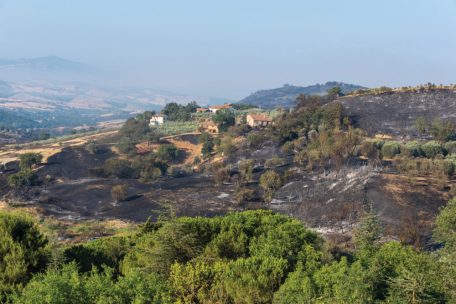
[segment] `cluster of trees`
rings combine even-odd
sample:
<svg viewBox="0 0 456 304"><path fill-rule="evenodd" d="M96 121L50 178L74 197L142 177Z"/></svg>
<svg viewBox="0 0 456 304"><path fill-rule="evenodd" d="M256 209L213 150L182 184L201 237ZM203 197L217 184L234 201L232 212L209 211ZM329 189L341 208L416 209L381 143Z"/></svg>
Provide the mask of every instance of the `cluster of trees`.
<svg viewBox="0 0 456 304"><path fill-rule="evenodd" d="M217 152L224 157L228 157L233 154L236 149L236 145L235 145L233 136L230 134L226 134L221 137L212 137L209 133L203 132L198 138L199 144L202 144L201 151L201 156L205 159L209 158L214 152Z"/></svg>
<svg viewBox="0 0 456 304"><path fill-rule="evenodd" d="M150 153L146 155L138 155L130 160L114 157L106 160L104 166L94 168L90 171L94 176L104 177L113 176L119 178L138 178L142 182L147 183L154 180L159 177L166 174L168 167L169 167L168 162L173 159L179 154L177 148L173 145L163 145L161 149L156 153Z"/></svg>
<svg viewBox="0 0 456 304"><path fill-rule="evenodd" d="M224 132L228 131L229 127L234 126L236 122L236 118L234 113L232 110L228 109L224 109L217 111L215 115L213 115L212 119L218 126L219 132Z"/></svg>
<svg viewBox="0 0 456 304"><path fill-rule="evenodd" d="M310 134L324 130L340 130L343 128L348 128L349 122L343 117L342 112L343 108L341 104L337 103L327 103L331 100L328 94L324 97L318 96L314 96L298 95L296 102L296 108L290 112L284 112L274 120L274 124L267 128L260 134L249 136L249 140L253 143L254 146L258 146L264 140L270 140L282 144L298 139L300 137L306 137Z"/></svg>
<svg viewBox="0 0 456 304"><path fill-rule="evenodd" d="M427 92L437 90L454 90L456 87L456 85L448 85L446 86L441 84L437 85L431 82L424 84L416 86L404 86L400 88L395 88L395 89L383 86L383 87L367 89L361 89L348 93L350 95L360 95L375 94L379 94L390 93L394 91L397 92L415 92L413 93L422 92Z"/></svg>
<svg viewBox="0 0 456 304"><path fill-rule="evenodd" d="M456 214L456 200L451 200L436 219L435 239L443 246L435 252L420 252L394 241L383 241L381 227L373 213L366 213L355 232L355 250L332 255L323 239L307 229L299 221L267 211L247 211L214 218L163 217L157 222L148 221L133 235L110 237L51 251L47 241L34 222L16 214L0 213L0 289L2 301L9 303L285 303L452 303L456 300L456 227L454 221Z"/></svg>
<svg viewBox="0 0 456 304"><path fill-rule="evenodd" d="M397 163L397 167L403 172L412 173L416 175L431 175L438 176L440 175L450 177L455 173L456 167L456 141L450 141L443 144L433 140L425 142L415 141L410 141L402 144L395 141L380 141L382 140L371 141L367 140L362 143L360 150L361 155L367 157L370 161L379 162L384 158L393 159Z"/></svg>
<svg viewBox="0 0 456 304"><path fill-rule="evenodd" d="M173 121L188 121L192 119L192 113L196 113L196 109L200 107L195 101L191 102L186 105L183 105L175 103L168 103L161 112L166 115L167 115L168 120Z"/></svg>
<svg viewBox="0 0 456 304"><path fill-rule="evenodd" d="M39 153L24 153L19 156L19 164L20 172L8 176L8 183L10 187L19 188L25 186L32 186L36 184L38 180L38 176L36 174L32 169L41 163L43 156Z"/></svg>
<svg viewBox="0 0 456 304"><path fill-rule="evenodd" d="M263 131L256 133L252 133L247 137L251 146L258 147L267 141L273 141L281 145L284 152L296 155L294 159L297 163L305 165L310 169L319 168L324 169L339 168L345 163L356 155L357 148L362 141L364 133L361 130L352 128L348 119L342 115L342 105L338 103L327 103L335 97L342 93L336 88L330 92L325 97L300 95L297 99L297 105L294 111L284 113L276 119L274 124Z"/></svg>
<svg viewBox="0 0 456 304"><path fill-rule="evenodd" d="M147 111L127 120L118 132L119 137L116 146L120 152L127 155L128 159L121 157L114 157L106 160L104 165L100 167L91 168L92 175L103 177L113 176L119 178L136 178L145 183L151 182L161 176L166 174L170 163L178 159L182 156L182 151L172 144L161 144L155 152L150 151L146 153L138 153L137 145L141 142L154 143L158 143L160 139L160 135L153 129L149 127L150 118L156 113L152 111ZM96 154L99 148L93 141L87 144L86 148L91 154Z"/></svg>
<svg viewBox="0 0 456 304"><path fill-rule="evenodd" d="M389 141L377 140L373 141L369 140L362 143L364 144L366 150L369 145L378 150L380 157L385 158L394 158L395 156L410 157L422 157L431 159L438 158L443 158L456 153L456 141L450 141L444 144L434 140L428 141L411 141L403 143L395 141Z"/></svg>
<svg viewBox="0 0 456 304"><path fill-rule="evenodd" d="M415 126L420 136L431 135L435 139L441 142L445 142L449 140L455 136L456 132L455 125L450 121L444 121L440 118L436 118L430 122L426 117L418 117L415 122Z"/></svg>

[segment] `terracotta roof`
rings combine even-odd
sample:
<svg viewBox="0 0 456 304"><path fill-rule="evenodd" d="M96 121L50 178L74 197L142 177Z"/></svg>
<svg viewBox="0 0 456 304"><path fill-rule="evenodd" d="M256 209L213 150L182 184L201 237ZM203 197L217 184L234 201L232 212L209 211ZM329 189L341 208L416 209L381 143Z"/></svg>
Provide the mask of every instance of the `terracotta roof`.
<svg viewBox="0 0 456 304"><path fill-rule="evenodd" d="M265 115L259 114L248 114L248 116L249 116L255 121L272 121L272 119Z"/></svg>
<svg viewBox="0 0 456 304"><path fill-rule="evenodd" d="M208 108L215 109L225 109L232 108L232 105L230 104L225 104L223 105L219 105L211 106Z"/></svg>
<svg viewBox="0 0 456 304"><path fill-rule="evenodd" d="M205 108L196 108L196 111L206 111L209 109Z"/></svg>

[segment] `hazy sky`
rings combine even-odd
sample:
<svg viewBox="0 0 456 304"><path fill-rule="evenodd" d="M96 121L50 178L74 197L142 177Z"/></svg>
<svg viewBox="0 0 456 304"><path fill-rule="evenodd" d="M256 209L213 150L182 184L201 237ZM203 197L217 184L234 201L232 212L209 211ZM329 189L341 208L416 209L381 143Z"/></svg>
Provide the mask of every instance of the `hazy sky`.
<svg viewBox="0 0 456 304"><path fill-rule="evenodd" d="M107 71L121 83L134 84L184 93L234 98L239 98L259 89L278 87L285 83L304 85L333 80L349 82L369 86L394 86L411 85L428 82L441 83L456 83L456 0L315 0L311 1L275 0L72 0L0 0L0 57L10 58L55 55L89 64Z"/></svg>

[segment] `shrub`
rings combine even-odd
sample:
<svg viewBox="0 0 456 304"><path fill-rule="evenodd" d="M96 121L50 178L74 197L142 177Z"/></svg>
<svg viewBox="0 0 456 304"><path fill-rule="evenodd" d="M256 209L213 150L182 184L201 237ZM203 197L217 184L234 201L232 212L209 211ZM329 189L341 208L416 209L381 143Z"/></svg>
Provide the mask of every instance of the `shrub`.
<svg viewBox="0 0 456 304"><path fill-rule="evenodd" d="M203 132L198 138L198 142L201 144L203 144L201 151L203 158L209 158L214 149L214 145L213 138L211 137L209 133Z"/></svg>
<svg viewBox="0 0 456 304"><path fill-rule="evenodd" d="M184 177L187 173L185 169L179 166L172 166L168 168L167 173L169 176L178 178L179 177Z"/></svg>
<svg viewBox="0 0 456 304"><path fill-rule="evenodd" d="M381 149L382 155L384 157L388 158L392 158L398 154L400 153L400 144L396 142L390 141L384 143Z"/></svg>
<svg viewBox="0 0 456 304"><path fill-rule="evenodd" d="M142 119L138 120L134 118L129 118L123 125L119 131L119 135L120 135L133 141L137 141L142 139L147 134L150 132L149 123L149 121Z"/></svg>
<svg viewBox="0 0 456 304"><path fill-rule="evenodd" d="M453 135L455 131L455 127L453 123L449 121L446 122L441 120L440 118L435 118L437 119L434 119L431 125L430 132L435 139L440 141L443 142L447 140Z"/></svg>
<svg viewBox="0 0 456 304"><path fill-rule="evenodd" d="M111 191L111 195L112 197L116 202L124 200L128 197L128 190L126 185L116 185L112 187Z"/></svg>
<svg viewBox="0 0 456 304"><path fill-rule="evenodd" d="M15 174L9 175L7 181L9 186L15 188L19 188L25 186L32 186L36 185L38 176L32 171L30 170L23 170Z"/></svg>
<svg viewBox="0 0 456 304"><path fill-rule="evenodd" d="M115 177L122 178L132 178L134 175L135 171L130 165L129 161L121 159L113 158L109 158L105 163L104 168L106 172L110 175L117 176Z"/></svg>
<svg viewBox="0 0 456 304"><path fill-rule="evenodd" d="M269 138L265 134L261 132L256 132L258 133L249 133L249 135L247 137L249 144L252 148L261 148L262 144Z"/></svg>
<svg viewBox="0 0 456 304"><path fill-rule="evenodd" d="M105 178L109 176L109 175L108 171L107 173L104 167L92 167L94 168L90 168L89 171L90 175L101 178Z"/></svg>
<svg viewBox="0 0 456 304"><path fill-rule="evenodd" d="M210 157L213 151L214 147L214 143L212 141L208 141L204 143L201 150L202 157L206 159Z"/></svg>
<svg viewBox="0 0 456 304"><path fill-rule="evenodd" d="M296 140L292 142L286 142L282 147L282 151L285 153L289 154L294 152L295 144Z"/></svg>
<svg viewBox="0 0 456 304"><path fill-rule="evenodd" d="M251 180L253 176L254 160L250 159L246 159L248 160L244 160L239 163L239 172L241 177L241 181L247 183Z"/></svg>
<svg viewBox="0 0 456 304"><path fill-rule="evenodd" d="M318 131L316 130L310 130L307 135L307 138L312 142L318 139Z"/></svg>
<svg viewBox="0 0 456 304"><path fill-rule="evenodd" d="M225 182L229 182L230 180L230 174L231 172L229 168L228 167L224 167L219 169L214 172L214 180L216 184L217 185L221 185Z"/></svg>
<svg viewBox="0 0 456 304"><path fill-rule="evenodd" d="M385 141L381 140L376 140L378 141L374 141L374 143L377 148L377 149L381 150L382 148L385 143Z"/></svg>
<svg viewBox="0 0 456 304"><path fill-rule="evenodd" d="M236 190L234 195L236 202L241 203L253 200L255 197L255 190L246 188L238 187Z"/></svg>
<svg viewBox="0 0 456 304"><path fill-rule="evenodd" d="M439 154L443 154L443 148L441 144L439 142L435 141L430 141L422 145L421 149L422 149L424 155L428 158L433 158L437 156Z"/></svg>
<svg viewBox="0 0 456 304"><path fill-rule="evenodd" d="M100 147L94 141L90 141L86 146L85 148L89 153L93 155L99 153L100 151Z"/></svg>
<svg viewBox="0 0 456 304"><path fill-rule="evenodd" d="M270 201L273 197L275 191L279 189L282 185L282 180L279 174L273 171L269 170L264 173L260 176L260 185L263 189L265 194L265 199Z"/></svg>
<svg viewBox="0 0 456 304"><path fill-rule="evenodd" d="M429 123L426 118L427 117L420 116L422 117L418 117L415 122L415 126L420 135L420 136L424 136L426 133L429 127Z"/></svg>
<svg viewBox="0 0 456 304"><path fill-rule="evenodd" d="M307 150L302 150L294 156L293 161L298 163L302 165L308 160L308 155Z"/></svg>
<svg viewBox="0 0 456 304"><path fill-rule="evenodd" d="M227 157L231 155L235 150L235 148L236 148L234 144L233 139L231 136L226 136L222 138L219 147L218 145L218 149L219 153L223 154L223 156Z"/></svg>
<svg viewBox="0 0 456 304"><path fill-rule="evenodd" d="M376 161L379 160L380 156L380 152L378 147L376 144L376 142L369 141L365 141L361 144L360 151L361 155L369 159L370 160Z"/></svg>
<svg viewBox="0 0 456 304"><path fill-rule="evenodd" d="M243 136L247 134L247 133L251 131L251 127L249 125L245 124L240 124L242 125L237 125L229 127L227 132L235 136Z"/></svg>
<svg viewBox="0 0 456 304"><path fill-rule="evenodd" d="M140 172L144 170L148 170L152 168L158 168L161 172L162 175L166 173L168 166L166 162L156 159L158 158L151 154L149 154L145 156L139 156L133 159L130 166L135 170L138 172Z"/></svg>
<svg viewBox="0 0 456 304"><path fill-rule="evenodd" d="M159 146L157 153L157 156L161 159L165 161L170 161L175 160L180 156L180 152L175 145L171 144L167 144Z"/></svg>
<svg viewBox="0 0 456 304"><path fill-rule="evenodd" d="M42 161L42 155L39 153L24 153L26 154L21 154L19 157L20 162L19 163L21 170L28 170L32 168L34 166L38 164Z"/></svg>
<svg viewBox="0 0 456 304"><path fill-rule="evenodd" d="M206 143L204 142L212 141L212 138L210 134L206 132L201 133L198 137L198 143L202 144Z"/></svg>
<svg viewBox="0 0 456 304"><path fill-rule="evenodd" d="M456 154L456 141L450 141L446 143L445 142L444 148L447 154Z"/></svg>
<svg viewBox="0 0 456 304"><path fill-rule="evenodd" d="M117 144L116 146L121 153L124 153L130 155L134 155L137 153L136 142L129 138L122 138Z"/></svg>
<svg viewBox="0 0 456 304"><path fill-rule="evenodd" d="M5 301L5 295L27 283L33 274L44 270L47 262L47 253L46 246L48 241L40 232L36 223L27 216L18 213L4 212L0 212L0 303L10 303Z"/></svg>
<svg viewBox="0 0 456 304"><path fill-rule="evenodd" d="M279 166L283 164L283 160L280 158L276 156L275 156L270 159L266 160L265 165L266 168L271 168Z"/></svg>
<svg viewBox="0 0 456 304"><path fill-rule="evenodd" d="M446 160L444 160L443 163L443 173L448 176L450 177L454 174L455 170L455 166L454 162Z"/></svg>
<svg viewBox="0 0 456 304"><path fill-rule="evenodd" d="M235 124L235 116L233 111L229 109L224 109L217 111L217 113L212 117L213 122L217 123L219 128L220 132L226 132L230 126L234 126Z"/></svg>
<svg viewBox="0 0 456 304"><path fill-rule="evenodd" d="M407 157L418 157L422 155L422 153L421 144L417 141L411 141L401 146L401 155L403 155Z"/></svg>
<svg viewBox="0 0 456 304"><path fill-rule="evenodd" d="M144 183L148 183L159 178L162 174L162 172L158 167L150 166L146 166L148 167L144 167L140 172L140 182Z"/></svg>

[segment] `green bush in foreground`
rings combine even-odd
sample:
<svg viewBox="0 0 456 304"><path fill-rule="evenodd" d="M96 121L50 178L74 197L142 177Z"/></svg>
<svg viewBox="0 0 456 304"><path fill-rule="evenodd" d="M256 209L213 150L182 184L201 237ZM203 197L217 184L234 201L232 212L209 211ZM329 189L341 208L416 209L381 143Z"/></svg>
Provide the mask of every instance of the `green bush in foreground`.
<svg viewBox="0 0 456 304"><path fill-rule="evenodd" d="M6 295L11 292L20 288L27 283L34 273L44 270L47 260L46 248L47 242L46 238L40 233L36 224L27 216L17 213L8 213L0 212L0 302L5 299Z"/></svg>
<svg viewBox="0 0 456 304"><path fill-rule="evenodd" d="M112 237L69 247L64 252L65 264L53 263L47 271L37 274L38 268L21 266L37 260L36 254L42 252L45 243L36 229L18 216L0 215L0 229L3 248L12 248L10 258L2 260L1 285L4 296L10 295L10 302L15 303L239 303L323 303L456 303L455 230L455 200L443 209L436 222L436 238L444 247L432 253L420 252L394 241L385 242L381 240L382 230L374 214L370 213L363 217L355 235L356 251L347 253L341 258L331 256L325 249L323 241L317 234L306 229L300 221L265 210L240 212L212 218L199 217L163 218L155 223L148 222L134 235L127 237ZM5 269L21 270L17 287L11 288L9 279L5 281ZM19 258L19 252L29 253ZM14 234L10 227L16 227ZM20 283L26 284L22 289Z"/></svg>

